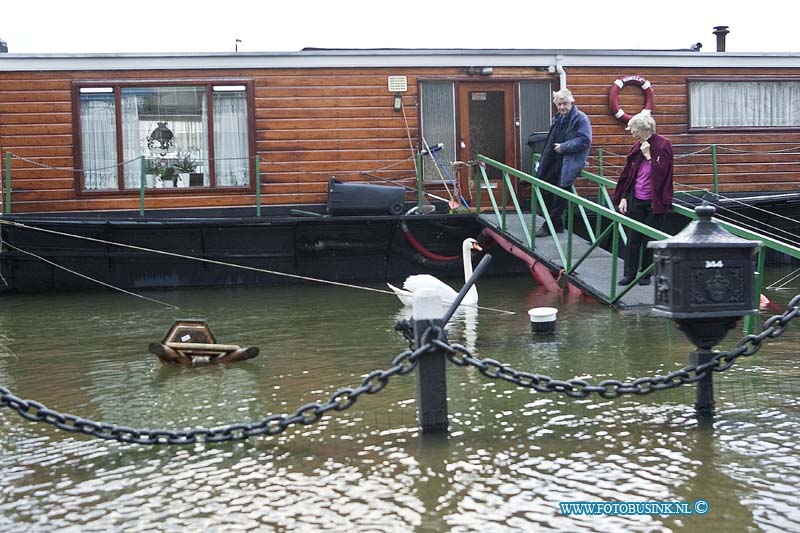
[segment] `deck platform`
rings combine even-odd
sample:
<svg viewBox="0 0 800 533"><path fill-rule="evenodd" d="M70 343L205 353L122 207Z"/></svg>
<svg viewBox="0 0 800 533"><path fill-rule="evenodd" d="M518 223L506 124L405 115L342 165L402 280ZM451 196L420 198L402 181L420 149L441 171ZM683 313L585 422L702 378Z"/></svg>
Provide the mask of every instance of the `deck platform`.
<svg viewBox="0 0 800 533"><path fill-rule="evenodd" d="M575 272L567 277L572 283L603 303L612 304L611 282L612 258L611 253L597 246L581 264ZM494 213L485 213L478 216L482 224L500 233L530 254L533 258L546 264L551 270L558 271L565 268L560 258L552 236L536 238L534 242L535 250L529 248L519 217L510 212L506 218L505 230L500 230L500 224ZM636 285L621 298L613 304L621 308L642 307L651 307L654 302L653 284L646 286ZM592 244L578 235L573 233L572 242L572 260L574 261L583 256ZM563 252L567 253L568 232L557 234ZM624 269L624 261L617 257L617 279L622 277ZM615 295L627 288L623 286L615 286ZM545 221L538 215L535 227L538 227ZM526 213L525 220L530 221L530 214Z"/></svg>

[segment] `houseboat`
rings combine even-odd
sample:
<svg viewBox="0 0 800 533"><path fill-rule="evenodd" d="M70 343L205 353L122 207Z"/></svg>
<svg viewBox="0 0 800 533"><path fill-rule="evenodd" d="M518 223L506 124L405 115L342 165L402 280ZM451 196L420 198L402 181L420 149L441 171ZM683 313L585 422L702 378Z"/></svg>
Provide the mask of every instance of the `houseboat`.
<svg viewBox="0 0 800 533"><path fill-rule="evenodd" d="M798 226L790 216L800 203L800 54L702 52L695 47L683 50L532 50L408 49L353 50L305 49L297 52L165 54L0 54L0 150L3 155L2 272L10 290L85 288L90 284L45 260L127 288L234 283L283 283L287 280L260 273L227 270L219 265L192 266L188 259L151 254L152 249L331 279L397 280L404 274L435 268L438 262L419 254L404 237L410 230L434 258L457 256L461 240L479 230L474 214L448 214L446 203L462 194L471 203L477 153L530 173L538 133L547 131L553 114L552 91L568 86L593 125L593 144L587 171L615 179L633 139L625 129L627 116L650 107L660 132L670 138L675 149L675 189L694 196L712 194L718 202L796 235ZM417 204L419 178L423 195L439 207L437 213L409 220L406 211ZM362 184L349 193L339 211L330 201L334 184ZM386 204L377 187L399 187L404 205ZM518 271L512 258L500 258L495 273ZM591 182L578 180L579 194L595 195ZM489 168L490 182L501 178Z"/></svg>

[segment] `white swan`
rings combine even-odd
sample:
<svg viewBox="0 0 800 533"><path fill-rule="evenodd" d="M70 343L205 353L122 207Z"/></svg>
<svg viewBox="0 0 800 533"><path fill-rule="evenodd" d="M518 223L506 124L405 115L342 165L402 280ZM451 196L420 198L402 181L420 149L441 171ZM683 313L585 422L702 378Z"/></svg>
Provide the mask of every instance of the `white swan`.
<svg viewBox="0 0 800 533"><path fill-rule="evenodd" d="M414 293L422 289L433 289L441 298L444 303L448 305L454 301L458 292L435 277L427 274L409 276L405 281L402 289L387 283L403 304L409 306L413 304ZM473 270L471 255L471 250L483 250L474 238L468 238L463 241L462 252L465 282L472 276ZM473 305L478 304L478 292L474 283L463 299L462 304Z"/></svg>

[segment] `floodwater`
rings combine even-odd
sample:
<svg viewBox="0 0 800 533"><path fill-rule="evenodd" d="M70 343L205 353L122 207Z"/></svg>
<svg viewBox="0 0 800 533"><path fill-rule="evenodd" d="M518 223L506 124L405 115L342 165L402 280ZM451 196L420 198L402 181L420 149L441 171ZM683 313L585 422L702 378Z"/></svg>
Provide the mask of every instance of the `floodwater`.
<svg viewBox="0 0 800 533"><path fill-rule="evenodd" d="M695 419L693 385L636 397L573 399L558 393L543 394L484 377L477 369L447 364L450 430L446 436L422 436L417 428L415 373L394 376L380 393L362 395L348 411L331 412L315 425L293 425L278 436L215 444L145 446L100 440L27 421L8 408L0 408L0 531L456 531L800 531L800 360L800 324L792 322L784 335L714 378L717 413L710 428ZM270 414L290 414L309 401L325 402L339 387L356 387L371 370L391 368L391 359L408 347L393 327L401 309L394 296L312 284L296 287L148 292L147 296L179 305L178 311L118 293L3 296L0 303L0 383L22 398L37 400L54 409L97 421L143 428L183 429L259 421ZM529 278L480 281L480 305L514 311L514 316L483 310L456 317L449 340L466 345L479 358L491 357L520 370L561 379L580 377L594 383L610 378L625 380L668 373L688 364L692 347L669 320L542 293ZM260 346L260 357L225 367L166 367L146 351L148 342L160 339L175 318L206 318L220 343ZM707 501L707 514L565 515L559 502L688 502ZM556 335L532 337L526 311L539 305L559 308ZM734 329L720 347L731 350L743 333ZM784 306L798 290L767 294Z"/></svg>

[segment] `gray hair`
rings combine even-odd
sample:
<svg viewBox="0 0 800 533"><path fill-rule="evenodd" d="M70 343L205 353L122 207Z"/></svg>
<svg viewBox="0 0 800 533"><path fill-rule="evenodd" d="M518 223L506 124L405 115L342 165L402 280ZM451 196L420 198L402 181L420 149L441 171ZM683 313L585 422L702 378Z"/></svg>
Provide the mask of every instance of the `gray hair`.
<svg viewBox="0 0 800 533"><path fill-rule="evenodd" d="M569 89L564 88L558 91L553 92L553 99L554 103L559 99L564 99L570 103L574 103L574 97Z"/></svg>
<svg viewBox="0 0 800 533"><path fill-rule="evenodd" d="M633 116L629 121L626 129L630 131L635 128L641 130L645 130L652 134L656 133L656 121L651 115L651 110L645 109Z"/></svg>

